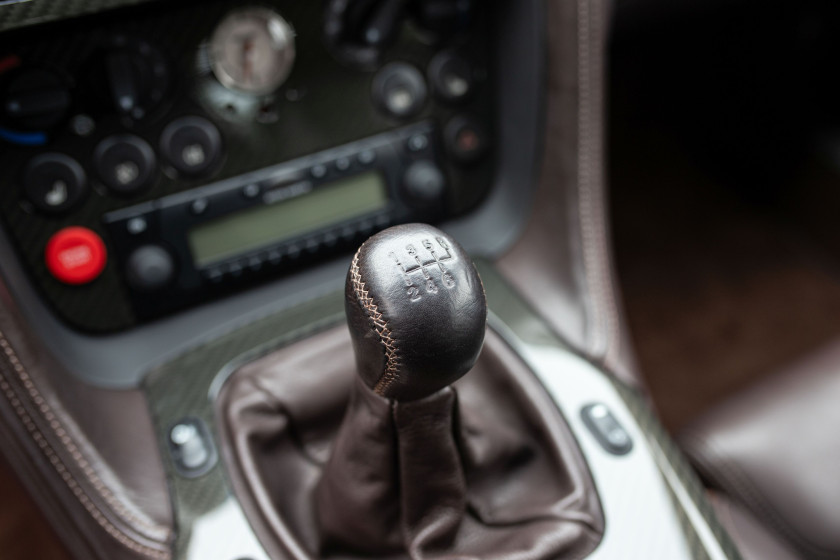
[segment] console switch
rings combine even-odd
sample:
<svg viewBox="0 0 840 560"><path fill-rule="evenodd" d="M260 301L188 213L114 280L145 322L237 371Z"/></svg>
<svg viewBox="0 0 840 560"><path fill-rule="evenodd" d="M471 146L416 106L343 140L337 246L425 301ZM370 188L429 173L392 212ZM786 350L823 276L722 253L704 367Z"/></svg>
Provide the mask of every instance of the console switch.
<svg viewBox="0 0 840 560"><path fill-rule="evenodd" d="M194 418L184 418L171 428L169 434L169 451L178 472L188 478L194 478L205 473L215 465L218 457L207 427L201 420Z"/></svg>
<svg viewBox="0 0 840 560"><path fill-rule="evenodd" d="M108 137L97 146L94 155L94 162L101 179L112 192L125 195L133 195L149 187L154 179L154 174L157 166L154 152L147 142L134 135L127 134Z"/></svg>
<svg viewBox="0 0 840 560"><path fill-rule="evenodd" d="M61 214L75 206L84 196L87 191L87 178L83 168L75 159L60 153L47 153L36 157L29 162L24 174L24 192L31 203L41 211L51 214Z"/></svg>
<svg viewBox="0 0 840 560"><path fill-rule="evenodd" d="M427 96L427 87L422 74L413 66L398 61L385 66L374 76L372 94L375 102L384 113L396 118L405 118L413 116L421 111L426 102Z"/></svg>
<svg viewBox="0 0 840 560"><path fill-rule="evenodd" d="M408 201L417 208L425 208L441 201L446 185L446 180L442 171L433 161L421 160L411 164L406 171L403 180L403 190Z"/></svg>
<svg viewBox="0 0 840 560"><path fill-rule="evenodd" d="M444 140L446 149L454 159L463 164L469 164L477 162L484 154L488 147L488 139L483 127L472 117L462 116L456 116L451 119L444 128Z"/></svg>
<svg viewBox="0 0 840 560"><path fill-rule="evenodd" d="M632 450L633 442L626 430L622 427L606 405L599 403L594 403L584 407L581 412L582 419L599 443L605 450L614 455L625 455Z"/></svg>
<svg viewBox="0 0 840 560"><path fill-rule="evenodd" d="M127 278L132 287L142 291L152 291L163 287L170 283L174 277L175 265L173 258L167 250L158 245L150 244L135 249L128 259L127 268Z"/></svg>
<svg viewBox="0 0 840 560"><path fill-rule="evenodd" d="M436 55L431 61L428 68L429 78L435 93L442 100L453 103L459 103L467 99L473 91L474 85L471 66L466 59L455 53L445 51Z"/></svg>
<svg viewBox="0 0 840 560"><path fill-rule="evenodd" d="M161 152L166 160L181 174L187 176L196 176L205 175L215 168L221 158L222 150L222 143L220 134L217 128L209 120L199 117L184 117L170 123L163 131L160 143Z"/></svg>
<svg viewBox="0 0 840 560"><path fill-rule="evenodd" d="M47 244L45 252L45 259L48 270L55 278L64 283L74 285L79 285L89 283L98 277L104 268L107 260L106 248L101 238L95 232L83 227L74 226L62 229L53 235Z"/></svg>

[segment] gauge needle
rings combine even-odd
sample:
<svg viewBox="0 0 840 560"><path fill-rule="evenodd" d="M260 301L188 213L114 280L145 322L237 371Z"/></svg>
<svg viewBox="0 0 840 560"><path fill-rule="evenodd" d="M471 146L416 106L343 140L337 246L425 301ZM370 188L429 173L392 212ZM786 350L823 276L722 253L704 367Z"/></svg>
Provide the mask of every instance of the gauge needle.
<svg viewBox="0 0 840 560"><path fill-rule="evenodd" d="M243 77L246 82L250 81L252 72L252 65L254 53L254 41L252 37L247 37L242 42Z"/></svg>

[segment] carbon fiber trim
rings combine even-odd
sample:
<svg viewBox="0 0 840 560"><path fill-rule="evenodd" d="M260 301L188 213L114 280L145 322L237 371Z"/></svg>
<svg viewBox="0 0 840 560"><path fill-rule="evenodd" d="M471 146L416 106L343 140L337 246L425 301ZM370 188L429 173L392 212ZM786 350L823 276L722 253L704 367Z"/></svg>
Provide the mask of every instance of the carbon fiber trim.
<svg viewBox="0 0 840 560"><path fill-rule="evenodd" d="M21 27L67 19L83 15L96 13L127 6L152 2L161 0L7 0L0 2L0 32Z"/></svg>
<svg viewBox="0 0 840 560"><path fill-rule="evenodd" d="M717 519L712 506L705 497L705 490L696 473L654 415L650 407L638 392L613 377L613 383L646 435L651 444L663 452L661 461L667 462L667 466L660 463L660 468L669 468L674 471L693 502L697 507L727 556L731 560L741 560L741 555L731 538ZM674 489L669 484L669 489L685 535L696 560L707 560L709 556L697 531L674 493Z"/></svg>

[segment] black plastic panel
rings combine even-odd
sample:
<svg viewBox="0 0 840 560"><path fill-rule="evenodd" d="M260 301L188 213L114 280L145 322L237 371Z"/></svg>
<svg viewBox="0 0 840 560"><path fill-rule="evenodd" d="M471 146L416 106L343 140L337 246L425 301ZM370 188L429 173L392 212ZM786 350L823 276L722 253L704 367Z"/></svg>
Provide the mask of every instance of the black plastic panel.
<svg viewBox="0 0 840 560"><path fill-rule="evenodd" d="M3 222L35 286L61 320L85 332L107 333L130 328L139 322L119 261L112 257L101 276L88 285L68 286L54 279L43 263L43 251L52 233L71 225L84 225L102 236L112 255L116 248L102 219L105 214L369 137L417 122L430 122L440 132L453 117L465 115L479 119L491 140L496 132L492 67L490 5L480 5L472 31L433 45L410 25L405 25L396 44L386 52L382 64L399 59L425 71L432 56L453 46L470 58L477 77L476 90L465 104L455 105L431 97L420 113L400 121L382 114L370 99L373 74L338 62L323 45L321 2L270 2L296 29L297 59L289 79L272 99L259 99L230 92L211 75L206 43L219 19L241 3L229 1L153 3L24 30L7 32L0 37L0 62L12 60L11 68L0 74L0 92L25 69L40 68L58 76L71 95L71 105L58 124L41 131L48 142L43 146L26 146L0 139L0 206ZM213 122L222 134L223 158L211 174L200 178L183 177L164 164L155 170L153 186L130 196L112 194L99 179L92 161L96 146L109 135L131 133L158 151L162 132L171 121L188 115L199 115ZM23 168L31 158L46 151L66 154L83 164L92 188L72 212L56 216L37 211L23 193ZM160 100L147 105L141 118L118 115L102 72L103 58L117 47L142 52L156 64L163 60L167 69L154 84L164 92ZM496 161L493 145L477 164L466 165L445 159L443 163L449 184L445 216L456 217L474 209L491 188Z"/></svg>
<svg viewBox="0 0 840 560"><path fill-rule="evenodd" d="M40 338L49 352L60 359L68 374L97 386L113 388L137 387L150 369L216 337L278 311L341 288L350 260L349 255L279 279L258 287L126 331L105 336L82 333L59 321L29 280L19 255L15 252L7 235L0 231L0 272L4 290L8 290L28 325ZM498 151L494 154L497 170L490 193L476 210L454 220L446 220L439 226L459 241L471 255L497 256L510 247L524 227L533 200L542 149L541 141L545 107L545 21L544 6L541 0L498 1L492 8L492 86L498 100L495 109Z"/></svg>

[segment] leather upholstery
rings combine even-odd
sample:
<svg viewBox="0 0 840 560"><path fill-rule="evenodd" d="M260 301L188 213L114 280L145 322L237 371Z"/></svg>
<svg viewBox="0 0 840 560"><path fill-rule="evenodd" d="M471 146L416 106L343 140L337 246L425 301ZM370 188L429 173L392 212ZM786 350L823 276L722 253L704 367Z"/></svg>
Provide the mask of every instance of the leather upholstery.
<svg viewBox="0 0 840 560"><path fill-rule="evenodd" d="M116 560L143 559L165 560L171 557L171 546L174 536L171 505L159 450L144 397L139 391L113 391L89 387L74 379L32 335L0 284L0 448L72 554L79 558Z"/></svg>
<svg viewBox="0 0 840 560"><path fill-rule="evenodd" d="M756 388L737 395L687 428L680 438L683 447L702 475L714 486L745 507L770 528L782 536L806 558L823 559L840 557L840 440L837 433L840 417L840 342L788 368Z"/></svg>
<svg viewBox="0 0 840 560"><path fill-rule="evenodd" d="M507 279L559 335L576 349L629 384L642 387L624 317L614 269L610 237L604 150L604 77L605 49L611 1L605 0L549 0L546 4L548 71L543 159L536 199L524 233L509 251L498 260L499 269Z"/></svg>
<svg viewBox="0 0 840 560"><path fill-rule="evenodd" d="M728 534L736 545L743 560L803 560L788 544L755 518L752 514L728 497L716 492L710 492L708 498L720 523L724 526Z"/></svg>
<svg viewBox="0 0 840 560"><path fill-rule="evenodd" d="M423 398L407 402L389 401L377 395L357 380L353 385L349 407L316 490L317 516L321 529L324 552L347 550L364 555L398 554L405 551L445 553L453 548L461 521L466 513L465 477L460 461L454 426L456 411L456 395L450 387Z"/></svg>
<svg viewBox="0 0 840 560"><path fill-rule="evenodd" d="M358 373L368 386L379 395L399 400L411 400L423 398L449 385L466 373L474 364L483 343L487 313L484 289L470 258L455 240L436 228L423 224L407 224L389 228L367 240L355 254L347 277L345 307L356 357Z"/></svg>
<svg viewBox="0 0 840 560"><path fill-rule="evenodd" d="M351 341L346 327L339 327L272 353L237 370L223 389L216 406L223 442L222 449L235 491L264 545L276 558L369 557L374 554L392 558L499 558L504 559L583 558L598 544L605 526L593 482L572 434L543 388L510 348L491 332L473 371L447 389L420 400L390 403L359 382L353 369ZM351 393L354 397L341 432L337 433ZM429 472L438 463L446 476ZM325 479L324 469L339 473Z"/></svg>

